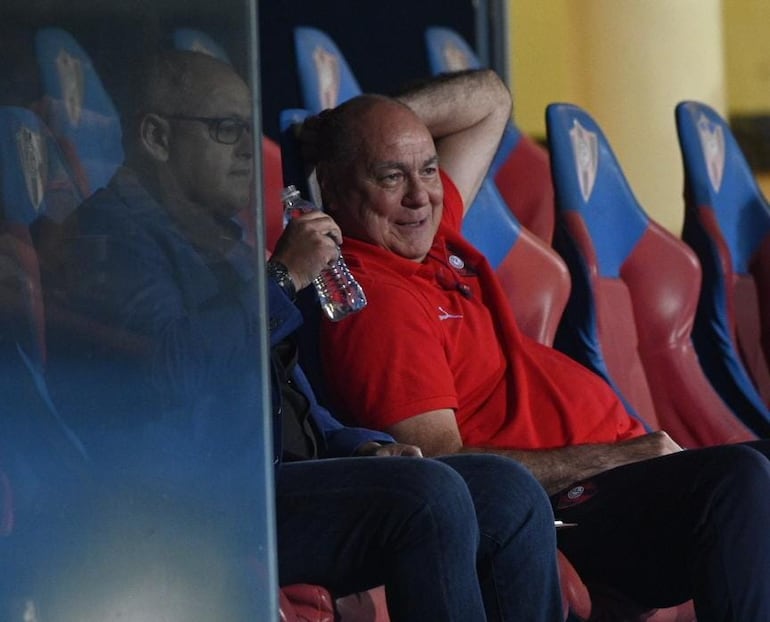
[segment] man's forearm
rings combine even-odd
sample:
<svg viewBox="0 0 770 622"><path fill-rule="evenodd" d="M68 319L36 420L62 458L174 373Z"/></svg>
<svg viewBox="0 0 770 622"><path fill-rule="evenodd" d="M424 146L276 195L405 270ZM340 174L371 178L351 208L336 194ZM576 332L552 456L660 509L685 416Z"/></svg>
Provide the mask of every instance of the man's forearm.
<svg viewBox="0 0 770 622"><path fill-rule="evenodd" d="M662 431L629 440L611 444L585 444L547 450L526 450L468 447L462 449L462 453L494 453L512 458L527 467L550 495L554 494L566 488L571 484L616 467L672 453L681 449Z"/></svg>
<svg viewBox="0 0 770 622"><path fill-rule="evenodd" d="M398 95L398 99L410 107L422 120L435 138L440 138L473 126L481 122L490 115L510 117L511 105L510 95L507 88L494 71L485 69L483 70L471 70L438 76Z"/></svg>
<svg viewBox="0 0 770 622"><path fill-rule="evenodd" d="M580 445L550 450L513 450L494 448L463 448L462 453L493 453L511 458L527 467L541 484L549 495L555 494L577 481L588 478L617 465L607 458L612 452L612 446L604 445Z"/></svg>

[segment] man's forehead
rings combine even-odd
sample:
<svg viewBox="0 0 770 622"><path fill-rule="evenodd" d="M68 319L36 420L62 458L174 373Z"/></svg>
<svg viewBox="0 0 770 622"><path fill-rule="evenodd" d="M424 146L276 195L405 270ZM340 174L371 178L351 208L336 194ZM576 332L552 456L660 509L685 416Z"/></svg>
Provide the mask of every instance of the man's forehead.
<svg viewBox="0 0 770 622"><path fill-rule="evenodd" d="M249 112L251 105L251 96L248 87L243 80L233 72L205 75L196 86L193 96L196 104L210 112L225 115L238 113L243 114Z"/></svg>
<svg viewBox="0 0 770 622"><path fill-rule="evenodd" d="M402 160L412 163L416 160L427 163L432 159L437 158L435 144L430 134L422 129L413 127L396 127L387 128L381 127L380 131L372 132L362 141L362 147L365 154L372 160Z"/></svg>

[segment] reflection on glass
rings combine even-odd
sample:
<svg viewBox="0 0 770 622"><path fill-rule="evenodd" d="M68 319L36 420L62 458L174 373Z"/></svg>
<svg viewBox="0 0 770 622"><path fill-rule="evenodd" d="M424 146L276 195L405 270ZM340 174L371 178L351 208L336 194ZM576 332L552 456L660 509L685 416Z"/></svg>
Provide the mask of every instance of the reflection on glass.
<svg viewBox="0 0 770 622"><path fill-rule="evenodd" d="M194 621L267 619L275 601L272 531L272 441L264 405L268 403L260 306L262 281L255 276L262 250L250 247L255 239L252 112L251 92L243 78L248 40L256 35L244 3L233 0L213 18L202 8L192 17L222 37L217 45L187 27L184 41L175 40L178 25L189 26L189 7L175 8L168 2L140 14L94 2L53 9L43 1L4 8L0 68L0 465L0 616L4 620L86 622L109 619ZM183 122L182 117L227 117L210 133L208 124ZM176 46L200 51L166 54L164 62L144 63Z"/></svg>

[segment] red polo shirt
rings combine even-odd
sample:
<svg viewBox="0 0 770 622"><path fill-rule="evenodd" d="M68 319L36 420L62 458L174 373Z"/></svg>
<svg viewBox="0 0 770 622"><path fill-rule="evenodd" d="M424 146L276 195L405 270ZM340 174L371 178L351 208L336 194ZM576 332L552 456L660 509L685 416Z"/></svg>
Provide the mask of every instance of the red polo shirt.
<svg viewBox="0 0 770 622"><path fill-rule="evenodd" d="M644 434L641 423L629 416L613 391L602 379L561 353L532 340L519 331L508 302L487 260L461 236L462 198L451 180L444 174L444 216L430 253L421 264L356 239L345 238L343 249L347 263L365 290L369 303L364 310L337 323L322 322L321 345L325 373L330 395L335 395L337 414L357 425L383 430L402 420L434 409L454 409L464 445L524 449L559 447L576 443L611 442Z"/></svg>

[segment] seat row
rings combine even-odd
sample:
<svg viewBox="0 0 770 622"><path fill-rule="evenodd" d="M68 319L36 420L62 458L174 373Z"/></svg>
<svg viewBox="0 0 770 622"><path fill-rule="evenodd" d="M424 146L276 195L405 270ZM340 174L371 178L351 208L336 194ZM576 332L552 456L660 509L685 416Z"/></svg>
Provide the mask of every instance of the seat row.
<svg viewBox="0 0 770 622"><path fill-rule="evenodd" d="M605 378L648 429L665 429L684 447L698 447L768 437L766 359L761 347L767 343L768 327L762 328L762 318L768 317L766 250L770 210L725 120L704 103L685 101L675 111L685 173L686 218L681 240L653 221L637 201L604 133L587 112L566 103L547 107L548 150L545 161L532 157L533 147L522 148L521 133L510 123L486 181L463 223L463 233L488 257L506 288L519 324L531 337L562 350ZM295 30L297 69L308 113L318 113L362 92L341 52L326 34L312 27ZM434 73L480 66L468 45L448 28L430 28L425 36ZM694 619L690 605L656 613L654 619ZM295 120L306 112L289 111ZM536 199L522 204L522 196Z"/></svg>
<svg viewBox="0 0 770 622"><path fill-rule="evenodd" d="M566 352L606 378L649 429L666 428L683 446L694 447L768 436L770 425L761 372L770 339L760 326L770 300L766 241L770 220L764 199L724 119L698 102L683 102L675 110L686 174L686 219L681 240L651 220L637 201L601 128L585 111L568 104L553 104L547 109L548 151L510 124L482 190L463 223L463 232L488 258L503 281L521 327L529 336ZM17 174L3 176L3 232L13 244L13 255L29 277L27 305L33 329L14 333L24 353L23 362L41 387L45 361L42 299L35 296L39 271L35 252L44 244L55 250L67 214L94 188L105 183L122 159L116 113L98 97L92 102L83 98L101 88L85 54L67 32L45 29L61 47L50 47L49 74L60 82L36 109L46 123L29 110L5 108L0 113L4 135L0 166ZM339 51L319 30L303 28L296 31L298 69L308 112L317 112L361 92ZM294 181L276 143L263 138L266 239L270 249L282 228L280 187ZM444 28L426 32L434 72L479 66L469 46ZM350 608L343 619L387 620L381 591L336 602L337 611ZM202 34L189 30L177 45L206 51L226 60L225 52ZM311 605L331 617L331 597L321 589L306 588ZM693 619L691 609L657 612L655 619ZM571 600L573 612L588 615L577 578L579 595ZM11 483L0 477L4 499L10 499ZM253 209L242 214L253 230ZM75 91L67 82L86 85ZM84 132L93 123L90 139Z"/></svg>
<svg viewBox="0 0 770 622"><path fill-rule="evenodd" d="M4 323L4 341L10 351L5 359L34 391L19 393L10 408L26 420L34 411L60 423L64 422L46 388L46 324L77 321L57 307L55 274L59 264L56 253L60 251L64 239L75 232L67 230L69 218L83 199L96 187L104 184L120 163L122 151L107 150L100 156L100 144L92 141L98 136L107 144L118 144L120 139L108 132L100 134L99 127L112 126L117 117L85 53L69 34L55 29L38 32L39 40L51 37L63 47L46 49L68 70L56 71L57 89L47 89L44 104L30 109L11 107L0 108L0 127L2 131L3 209L2 230L4 243L3 256L19 266L19 284L24 293L11 331L11 322ZM281 591L282 614L291 621L290 610L311 612L316 616L331 615L331 597L324 589L313 586L292 586ZM387 618L383 590L337 599L333 607L343 620ZM265 185L274 190L281 185L280 153L277 146L265 139L263 145ZM13 497L24 493L26 482L8 481L4 473L3 511L7 517L5 535L13 538L12 518L17 514ZM269 247L280 232L274 224L282 222L280 210L268 207L267 227ZM98 101L109 106L102 114L90 113L91 100L84 97L90 89L99 93ZM77 441L64 425L51 433L66 444ZM98 327L67 326L63 329L92 330L94 338L100 338ZM576 577L572 582L573 600L580 596L581 584ZM72 92L68 79L87 87ZM566 560L561 560L564 573L574 573ZM202 49L197 38L189 47ZM254 215L246 210L244 218ZM44 278L50 281L43 287Z"/></svg>

